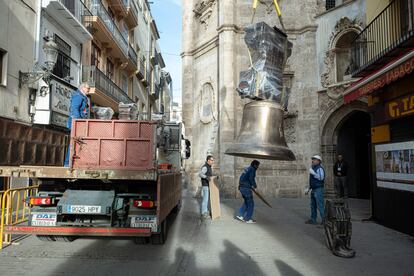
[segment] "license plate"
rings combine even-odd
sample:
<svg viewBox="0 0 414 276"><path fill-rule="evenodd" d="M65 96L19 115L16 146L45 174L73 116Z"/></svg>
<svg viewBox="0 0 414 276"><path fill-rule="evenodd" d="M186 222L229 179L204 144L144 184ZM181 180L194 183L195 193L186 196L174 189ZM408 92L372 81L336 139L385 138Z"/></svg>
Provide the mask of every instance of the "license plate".
<svg viewBox="0 0 414 276"><path fill-rule="evenodd" d="M56 226L57 216L55 213L32 213L31 216L31 225L34 226Z"/></svg>
<svg viewBox="0 0 414 276"><path fill-rule="evenodd" d="M157 222L157 217L155 216L147 215L143 215L141 216L135 216L131 217L131 227L136 228L151 228L152 232L156 232L158 227Z"/></svg>
<svg viewBox="0 0 414 276"><path fill-rule="evenodd" d="M70 205L66 206L66 211L67 213L76 214L100 214L101 212L101 206L91 206L73 205Z"/></svg>

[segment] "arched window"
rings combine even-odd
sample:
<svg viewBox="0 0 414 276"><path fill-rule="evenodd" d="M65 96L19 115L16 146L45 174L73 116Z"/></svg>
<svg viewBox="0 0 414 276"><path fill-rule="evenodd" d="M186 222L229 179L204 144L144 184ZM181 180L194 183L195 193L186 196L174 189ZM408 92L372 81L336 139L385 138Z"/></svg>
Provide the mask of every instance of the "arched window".
<svg viewBox="0 0 414 276"><path fill-rule="evenodd" d="M344 77L351 74L351 69L352 71L351 64L351 44L358 34L355 30L350 30L342 35L336 42L334 51L335 51L336 76L336 82L340 82L344 81Z"/></svg>

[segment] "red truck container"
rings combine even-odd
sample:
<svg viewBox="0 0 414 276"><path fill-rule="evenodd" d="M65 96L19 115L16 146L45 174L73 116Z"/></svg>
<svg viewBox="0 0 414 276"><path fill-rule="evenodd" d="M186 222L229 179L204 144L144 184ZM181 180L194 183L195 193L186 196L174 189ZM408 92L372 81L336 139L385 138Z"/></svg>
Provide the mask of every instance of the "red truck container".
<svg viewBox="0 0 414 276"><path fill-rule="evenodd" d="M164 244L171 215L179 210L181 202L181 125L171 123L165 124L148 121L84 120L74 120L71 135L71 167L26 166L14 167L0 167L0 176L12 177L10 176L28 177L40 185L38 194L27 200L31 207L31 215L29 225L5 226L5 232L12 234L36 234L40 239L48 241L71 241L80 236L98 236L131 237L140 243L150 241L155 244ZM167 160L176 160L176 164L169 166L162 166L162 170L157 169L158 164L165 164Z"/></svg>
<svg viewBox="0 0 414 276"><path fill-rule="evenodd" d="M132 170L151 170L156 169L157 163L155 159L155 135L157 123L149 121L127 121L105 120L74 120L72 125L71 140L71 153L70 158L72 167L76 169L83 168L121 169Z"/></svg>

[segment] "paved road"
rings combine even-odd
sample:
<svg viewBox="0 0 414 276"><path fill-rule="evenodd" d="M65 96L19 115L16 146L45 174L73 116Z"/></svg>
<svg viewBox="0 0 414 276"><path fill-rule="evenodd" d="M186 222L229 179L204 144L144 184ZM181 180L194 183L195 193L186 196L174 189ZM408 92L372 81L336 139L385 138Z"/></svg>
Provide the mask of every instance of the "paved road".
<svg viewBox="0 0 414 276"><path fill-rule="evenodd" d="M233 210L240 204L240 200L226 200L222 202L223 215L221 220L201 222L198 217L198 202L191 197L186 197L183 206L170 231L169 239L164 246L144 245L136 245L130 240L107 240L79 239L72 243L48 243L42 242L33 237L26 238L17 245L9 246L0 253L0 275L216 275L281 275L285 276L314 275L414 275L414 239L376 224L358 221L368 215L365 211L367 202L353 201L353 233L352 246L357 252L355 259L343 259L333 256L324 245L323 229L319 226L305 225L308 213L308 201L304 199L276 199L271 201L274 209L269 208L258 202L256 213L257 225L249 225L233 220Z"/></svg>

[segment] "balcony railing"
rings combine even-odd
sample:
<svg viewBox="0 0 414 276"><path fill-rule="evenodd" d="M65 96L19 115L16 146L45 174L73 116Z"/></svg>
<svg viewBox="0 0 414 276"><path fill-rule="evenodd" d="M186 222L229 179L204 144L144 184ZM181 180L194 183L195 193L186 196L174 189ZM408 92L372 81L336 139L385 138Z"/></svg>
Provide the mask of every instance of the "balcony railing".
<svg viewBox="0 0 414 276"><path fill-rule="evenodd" d="M128 56L129 54L129 59L132 60L135 66L138 67L138 57L136 51L130 46L129 45L129 49Z"/></svg>
<svg viewBox="0 0 414 276"><path fill-rule="evenodd" d="M83 66L83 81L87 81L90 85L95 87L116 101L116 102L131 103L133 102L128 96L126 92L125 92L119 87L101 71L95 66Z"/></svg>
<svg viewBox="0 0 414 276"><path fill-rule="evenodd" d="M93 15L97 16L103 21L105 25L108 30L112 35L117 44L120 48L126 57L127 55L128 57L128 45L127 41L124 37L125 34L122 34L116 25L114 21L113 21L105 7L103 6L100 0L93 0L90 9Z"/></svg>
<svg viewBox="0 0 414 276"><path fill-rule="evenodd" d="M88 8L85 5L83 0L59 0L59 2L63 4L73 15L76 19L83 24L85 23L84 20L85 16L90 16L92 15Z"/></svg>
<svg viewBox="0 0 414 276"><path fill-rule="evenodd" d="M380 62L383 66L387 61L382 59L387 55L396 56L392 52L404 47L407 42L414 36L413 27L414 29L414 0L394 0L360 33L352 43L352 76L362 76L366 75L366 71L372 71Z"/></svg>
<svg viewBox="0 0 414 276"><path fill-rule="evenodd" d="M130 11L136 19L137 21L139 17L138 16L139 12L138 14L138 6L137 8L136 4L134 0L128 0L129 4L128 6Z"/></svg>

